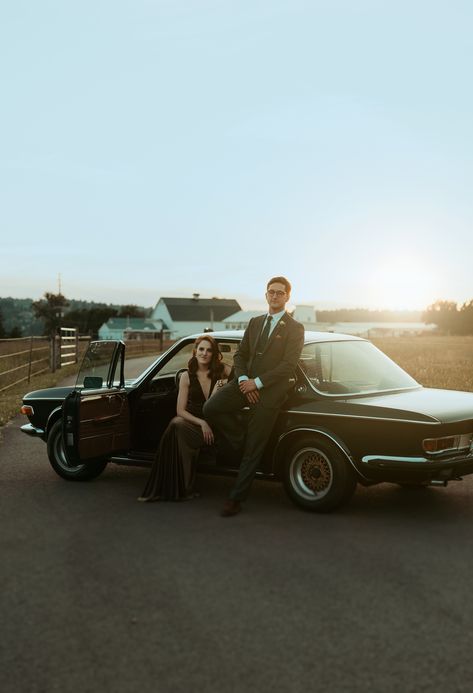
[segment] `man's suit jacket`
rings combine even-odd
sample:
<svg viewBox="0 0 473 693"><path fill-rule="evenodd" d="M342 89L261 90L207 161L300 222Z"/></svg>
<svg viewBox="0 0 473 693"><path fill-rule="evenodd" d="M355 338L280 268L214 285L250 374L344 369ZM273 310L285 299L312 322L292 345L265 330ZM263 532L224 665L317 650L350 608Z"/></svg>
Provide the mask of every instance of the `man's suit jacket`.
<svg viewBox="0 0 473 693"><path fill-rule="evenodd" d="M294 320L287 312L279 321L277 325L273 330L261 356L256 357L256 348L267 315L259 316L251 319L238 349L235 354L234 359L235 374L237 379L242 375L260 378L263 388L259 391L261 405L268 407L280 407L285 398L290 384L289 379L293 376L304 343L304 328L302 324Z"/></svg>

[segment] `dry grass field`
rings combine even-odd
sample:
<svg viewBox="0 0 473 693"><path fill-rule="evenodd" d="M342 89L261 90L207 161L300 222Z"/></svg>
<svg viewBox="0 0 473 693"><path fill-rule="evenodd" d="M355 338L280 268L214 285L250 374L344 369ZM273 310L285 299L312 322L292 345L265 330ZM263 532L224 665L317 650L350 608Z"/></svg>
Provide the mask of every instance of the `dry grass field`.
<svg viewBox="0 0 473 693"><path fill-rule="evenodd" d="M25 382L17 384L16 386L0 394L0 427L4 425L19 412L22 402L23 395L31 391L55 386L63 379L76 373L77 369L77 365L71 365L62 368L54 373L47 373L32 377L30 383ZM29 423L28 422L25 416L25 423Z"/></svg>
<svg viewBox="0 0 473 693"><path fill-rule="evenodd" d="M419 337L385 337L372 340L374 344L397 363L422 385L428 387L469 391L473 391L473 337L417 336Z"/></svg>

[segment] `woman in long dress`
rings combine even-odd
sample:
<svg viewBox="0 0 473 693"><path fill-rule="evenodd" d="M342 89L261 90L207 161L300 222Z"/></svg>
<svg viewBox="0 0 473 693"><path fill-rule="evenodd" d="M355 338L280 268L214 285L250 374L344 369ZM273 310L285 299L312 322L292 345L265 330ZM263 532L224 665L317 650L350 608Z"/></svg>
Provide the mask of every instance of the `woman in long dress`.
<svg viewBox="0 0 473 693"><path fill-rule="evenodd" d="M214 441L214 435L209 425L202 416L202 409L205 402L214 392L226 382L230 373L230 367L222 362L222 355L215 340L207 335L196 338L194 345L193 354L188 363L188 371L184 372L180 378L177 402L177 416L171 420L163 435L145 488L138 500L145 502L163 500L186 500L197 496L193 492L197 459L200 449L204 444L211 445Z"/></svg>

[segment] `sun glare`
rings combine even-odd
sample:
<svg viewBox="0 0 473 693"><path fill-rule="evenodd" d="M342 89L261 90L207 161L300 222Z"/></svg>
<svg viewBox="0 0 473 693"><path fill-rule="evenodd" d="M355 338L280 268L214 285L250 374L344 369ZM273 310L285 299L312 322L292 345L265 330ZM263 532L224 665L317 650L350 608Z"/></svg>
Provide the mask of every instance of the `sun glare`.
<svg viewBox="0 0 473 693"><path fill-rule="evenodd" d="M431 302L434 291L434 278L431 270L416 257L401 256L395 258L391 258L386 262L381 262L371 275L372 295L370 299L371 306L375 308L383 308L393 310L422 310Z"/></svg>

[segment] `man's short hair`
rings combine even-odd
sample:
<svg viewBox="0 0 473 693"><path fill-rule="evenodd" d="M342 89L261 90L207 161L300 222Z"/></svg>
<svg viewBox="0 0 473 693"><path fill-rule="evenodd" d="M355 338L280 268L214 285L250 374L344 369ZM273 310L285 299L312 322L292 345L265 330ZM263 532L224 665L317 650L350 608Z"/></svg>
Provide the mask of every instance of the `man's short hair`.
<svg viewBox="0 0 473 693"><path fill-rule="evenodd" d="M283 276L277 276L270 279L267 284L267 289L268 291L270 285L274 283L280 283L285 285L287 294L290 294L292 288L290 283L288 279Z"/></svg>

